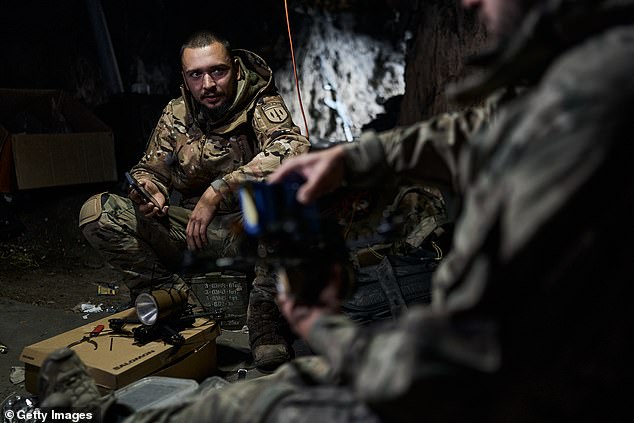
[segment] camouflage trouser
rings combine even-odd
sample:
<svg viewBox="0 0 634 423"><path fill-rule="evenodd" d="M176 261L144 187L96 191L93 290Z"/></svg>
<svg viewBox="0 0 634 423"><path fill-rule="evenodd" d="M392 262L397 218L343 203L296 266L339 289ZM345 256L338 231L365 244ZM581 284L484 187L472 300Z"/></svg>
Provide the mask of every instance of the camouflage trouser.
<svg viewBox="0 0 634 423"><path fill-rule="evenodd" d="M147 410L129 416L123 423L186 422L225 422L229 423L266 422L365 422L371 423L380 422L378 418L366 405L355 399L352 393L344 388L327 383L327 372L328 368L322 359L314 357L304 357L281 366L274 374L247 381L234 383L223 388L205 392L181 404L159 409Z"/></svg>
<svg viewBox="0 0 634 423"><path fill-rule="evenodd" d="M130 290L133 298L139 293L160 285L183 283L176 273L181 269L183 256L186 250L186 226L192 211L176 206L170 206L167 216L158 218L145 218L138 210L130 199L113 194L103 193L94 196L87 200L80 213L80 227L87 241L115 268L123 272L126 284ZM214 258L236 255L239 239L231 230L232 224L240 219L240 212L215 216L207 230L208 244L199 256Z"/></svg>

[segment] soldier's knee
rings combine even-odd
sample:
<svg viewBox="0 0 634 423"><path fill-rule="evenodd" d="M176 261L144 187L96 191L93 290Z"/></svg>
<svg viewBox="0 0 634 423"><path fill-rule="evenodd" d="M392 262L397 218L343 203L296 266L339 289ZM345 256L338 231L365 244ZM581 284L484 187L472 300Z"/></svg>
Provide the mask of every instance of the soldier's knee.
<svg viewBox="0 0 634 423"><path fill-rule="evenodd" d="M84 203L80 210L79 217L79 228L83 231L86 226L90 223L95 222L100 219L103 211L103 206L108 197L108 193L101 193L92 196Z"/></svg>

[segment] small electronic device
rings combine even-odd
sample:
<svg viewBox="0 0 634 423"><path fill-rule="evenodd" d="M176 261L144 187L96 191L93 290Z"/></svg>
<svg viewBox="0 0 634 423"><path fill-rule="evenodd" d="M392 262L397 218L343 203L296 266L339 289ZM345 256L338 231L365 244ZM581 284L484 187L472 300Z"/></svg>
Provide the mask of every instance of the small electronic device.
<svg viewBox="0 0 634 423"><path fill-rule="evenodd" d="M277 276L278 290L283 291L292 296L298 304L318 305L321 292L329 281L330 273L333 264L340 264L344 270L341 293L347 293L352 277L348 275L348 264L349 255L343 235L343 227L333 219L322 215L318 203L301 204L296 200L297 193L304 180L300 175L293 174L280 183L271 184L262 182L251 181L243 183L240 190L241 207L243 214L243 227L247 235L255 239L266 248L243 253L244 257L260 260L273 267Z"/></svg>
<svg viewBox="0 0 634 423"><path fill-rule="evenodd" d="M147 203L151 203L160 209L161 207L156 199L128 172L125 172L125 176L130 187L136 191Z"/></svg>

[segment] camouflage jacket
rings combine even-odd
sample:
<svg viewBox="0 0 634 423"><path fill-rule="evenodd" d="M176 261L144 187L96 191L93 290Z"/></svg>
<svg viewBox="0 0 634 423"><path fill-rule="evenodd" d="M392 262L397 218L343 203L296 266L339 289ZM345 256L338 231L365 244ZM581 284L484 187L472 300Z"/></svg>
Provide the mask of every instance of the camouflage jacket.
<svg viewBox="0 0 634 423"><path fill-rule="evenodd" d="M464 137L464 128L472 128L470 114L449 116L381 134L368 133L347 151L350 184L382 180L392 171L452 186L462 194L462 211L455 229L452 251L438 267L433 282L432 306L411 308L402 319L382 328L359 329L343 316L321 317L309 335L310 347L328 358L337 377L389 421L615 421L616 416L633 416L623 395L633 387L634 371L632 366L634 315L631 311L634 243L620 239L634 230L634 184L631 161L634 156L632 107L634 103L634 3L630 0L550 0L527 16L520 30L477 84L468 82L460 95L485 94L520 81L530 81L530 87L519 97L500 107L492 126L472 137Z"/></svg>
<svg viewBox="0 0 634 423"><path fill-rule="evenodd" d="M199 197L211 185L224 195L219 211L232 211L238 208L234 195L230 194L229 185L247 180L262 180L286 158L309 151L310 144L294 124L281 96L277 93L271 70L262 59L253 53L243 50L235 50L234 54L238 59L242 70L234 102L223 118L215 123L206 119L204 113L187 92L181 86L182 96L169 102L149 140L145 153L131 173L138 178L150 178L168 198L173 189L181 193L184 207L193 208Z"/></svg>

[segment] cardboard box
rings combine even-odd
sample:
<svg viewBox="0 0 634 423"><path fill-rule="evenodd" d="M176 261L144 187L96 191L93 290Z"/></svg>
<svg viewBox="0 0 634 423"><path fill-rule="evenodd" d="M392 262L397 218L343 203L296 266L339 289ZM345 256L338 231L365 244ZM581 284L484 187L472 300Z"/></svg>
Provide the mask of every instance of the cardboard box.
<svg viewBox="0 0 634 423"><path fill-rule="evenodd" d="M107 181L115 181L117 177L113 134L110 128L70 95L60 90L30 90L0 89L0 192L11 192L16 190Z"/></svg>
<svg viewBox="0 0 634 423"><path fill-rule="evenodd" d="M205 319L197 319L193 327L180 332L186 340L183 346L176 347L159 340L136 346L132 337L123 337L109 331L108 320L114 318L123 318L131 313L127 310L26 347L22 351L20 360L25 363L25 387L28 392L37 394L37 379L40 367L48 355L56 349L65 347L87 335L100 323L106 327L99 336L92 338L99 347L95 350L92 344L84 342L72 348L86 365L90 374L100 388L105 391L118 389L146 376L158 376L177 377L201 380L216 372L216 338L220 332L218 325L213 321ZM124 328L130 331L135 325L128 324ZM109 349L112 341L112 350Z"/></svg>

